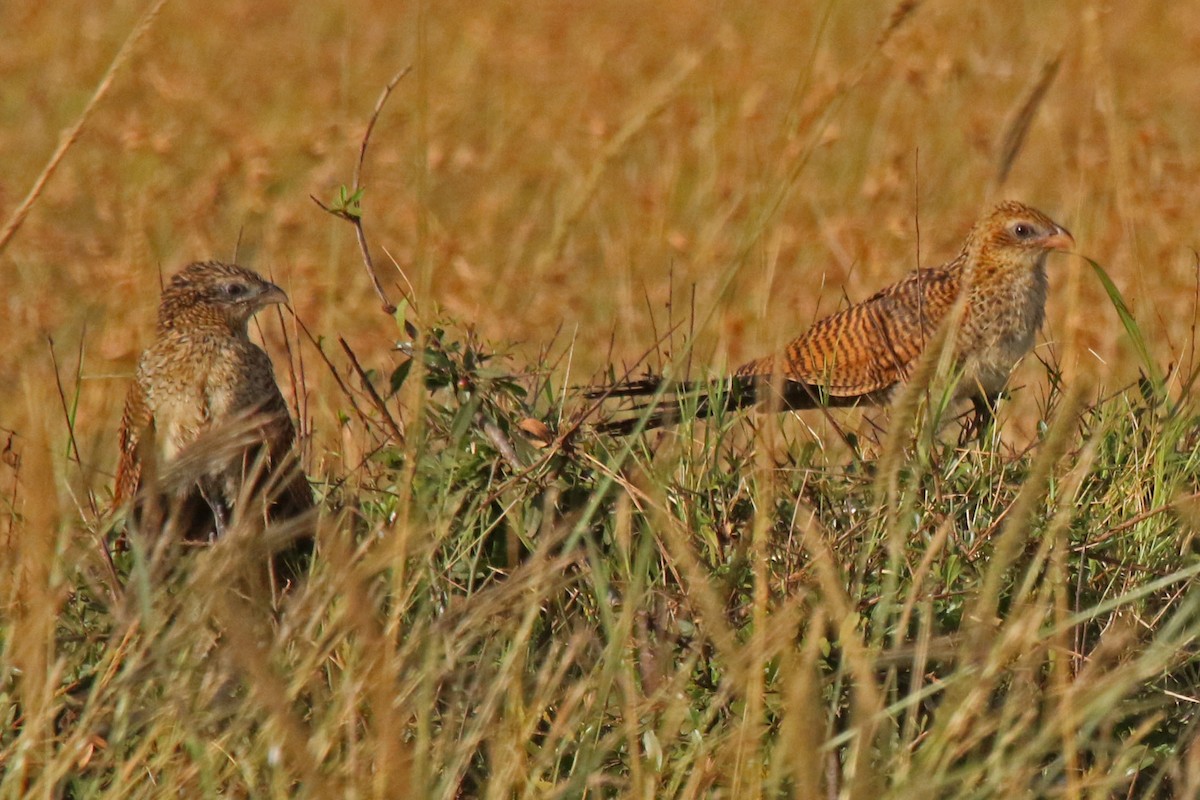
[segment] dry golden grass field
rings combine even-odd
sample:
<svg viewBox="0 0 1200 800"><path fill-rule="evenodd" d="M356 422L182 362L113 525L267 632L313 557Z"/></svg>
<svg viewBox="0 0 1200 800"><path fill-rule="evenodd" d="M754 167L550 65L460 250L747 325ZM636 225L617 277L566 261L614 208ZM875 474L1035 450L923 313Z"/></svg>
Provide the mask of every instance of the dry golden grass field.
<svg viewBox="0 0 1200 800"><path fill-rule="evenodd" d="M1019 199L1043 210L1073 232L1079 255L1051 257L1047 319L1034 352L1014 373L991 468L1016 492L1024 478L1003 472L1053 431L1053 375L1087 407L1130 387L1147 367L1086 255L1101 265L1124 297L1171 397L1186 401L1200 300L1200 4L1154 2L744 2L303 2L224 0L206 5L168 1L136 42L16 231L0 247L0 542L6 543L0 620L0 705L32 663L48 666L47 685L68 687L90 658L56 663L52 620L28 611L37 598L64 609L73 546L106 533L97 518L110 501L121 404L139 352L150 339L162 279L193 259L230 258L270 276L290 293L292 313L262 313L257 332L273 357L282 389L303 417L306 465L320 491L354 507L350 486L375 485L361 467L380 435L349 412L348 392L363 400L340 336L373 374L386 376L407 359L395 346L408 337L375 296L351 226L319 209L352 181L365 126L388 79L410 66L379 115L363 167L362 221L387 292L422 332L438 323L505 353L499 367L543 386L546 421L571 420L586 404L565 390L637 363L708 377L777 348L821 315L863 298L912 269L952 258L975 217L998 198ZM458 752L449 717L420 710L463 676L430 645L415 662L403 643L382 674L425 675L414 706L396 710L394 742L371 725L349 734L349 694L334 690L339 746L311 744L312 769L285 735L283 778L269 746L254 743L196 776L145 753L193 753L196 742L165 738L158 722L142 726L118 759L117 727L102 729L112 769L71 796L152 796L136 779L151 773L180 796L321 796L394 796L399 774L439 796L751 796L803 796L803 785L844 797L921 796L905 780L921 757L916 734L902 767L878 754L874 783L843 761L844 783L825 767L783 778L769 748L738 750L758 728L734 725L711 751L653 740L637 725L663 710L661 694L641 707L629 697L587 755L539 760L563 732L551 725L509 772L492 737L524 737L516 693L481 703L500 721ZM0 225L10 222L151 3L0 2ZM1089 769L1125 758L1081 743L1056 780L1034 781L1043 750L1000 778L983 768L968 792L947 778L961 761L937 762L941 796L1122 796L1136 784L1089 783ZM0 768L25 771L0 782L7 795L62 792L62 776L84 762L75 751L22 749L22 714L0 715ZM647 677L632 667L599 683L543 673L497 649L498 668L562 714ZM1195 490L1189 465L1168 488L1125 477L1102 525L1119 526ZM818 412L781 421L796 444L828 436L830 422ZM1178 744L1153 791L1198 785ZM837 412L837 424L863 432L889 427L887 410ZM1072 433L1061 449L1085 473L1101 448ZM350 755L357 740L396 758L396 774ZM753 715L756 677L718 714ZM396 452L401 476L421 473L415 436ZM424 401L406 384L396 416L411 425ZM430 531L449 536L459 518L422 507ZM1072 491L1092 484L1038 461L1029 475L1057 474ZM16 636L46 634L41 657L13 650ZM581 664L571 626L548 636ZM413 608L379 601L386 631ZM189 631L215 631L236 615L228 609ZM332 645L327 657L350 670L367 668ZM617 653L619 622L604 622L602 640ZM36 763L63 765L55 782L37 779ZM749 593L747 614L766 613L766 594ZM1195 558L1179 547L1159 577ZM864 621L887 616L856 593ZM90 707L121 709L116 687ZM699 581L686 560L673 576L684 585ZM144 661L139 675L179 675ZM583 618L607 621L603 598ZM617 502L617 540L631 510ZM1117 689L1080 707L1116 703ZM288 683L286 703L310 696Z"/></svg>

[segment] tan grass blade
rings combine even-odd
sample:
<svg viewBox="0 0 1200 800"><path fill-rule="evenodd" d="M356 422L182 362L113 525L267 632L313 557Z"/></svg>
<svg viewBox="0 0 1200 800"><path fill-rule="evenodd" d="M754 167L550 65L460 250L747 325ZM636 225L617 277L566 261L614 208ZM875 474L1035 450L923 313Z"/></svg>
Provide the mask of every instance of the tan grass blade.
<svg viewBox="0 0 1200 800"><path fill-rule="evenodd" d="M110 88L117 73L129 58L135 46L147 32L168 0L157 0L154 4L147 10L124 41L76 122L64 132L56 149L26 196L9 217L0 233L0 254L4 251L7 245L21 225L66 154L78 139L90 117Z"/></svg>
<svg viewBox="0 0 1200 800"><path fill-rule="evenodd" d="M1004 184L1022 148L1031 125L1047 93L1058 73L1062 58L1061 53L1043 65L1039 77L1030 90L1024 101L1006 127L1000 150L996 183L998 187Z"/></svg>

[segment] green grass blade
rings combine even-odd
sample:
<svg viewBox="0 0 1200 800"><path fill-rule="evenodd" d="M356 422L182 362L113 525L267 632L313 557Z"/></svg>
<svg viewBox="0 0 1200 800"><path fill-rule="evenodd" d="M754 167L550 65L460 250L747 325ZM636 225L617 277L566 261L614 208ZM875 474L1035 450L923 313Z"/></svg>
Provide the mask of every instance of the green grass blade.
<svg viewBox="0 0 1200 800"><path fill-rule="evenodd" d="M1167 397L1164 376L1151 355L1145 339L1137 323L1118 289L1102 266L1090 258L1084 257L1094 270L1119 316L1145 373L1151 382L1157 397L1165 401Z"/></svg>

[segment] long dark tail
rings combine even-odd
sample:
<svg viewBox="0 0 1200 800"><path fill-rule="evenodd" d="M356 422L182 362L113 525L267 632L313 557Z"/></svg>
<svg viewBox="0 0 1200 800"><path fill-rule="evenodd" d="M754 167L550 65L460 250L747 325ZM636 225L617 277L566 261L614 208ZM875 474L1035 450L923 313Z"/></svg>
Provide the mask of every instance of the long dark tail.
<svg viewBox="0 0 1200 800"><path fill-rule="evenodd" d="M690 398L695 402L694 419L703 419L718 413L735 411L757 405L772 411L812 409L826 407L844 407L887 402L888 390L851 396L831 396L826 388L812 384L788 380L778 384L766 376L734 376L715 383L704 383L689 381L672 383L653 377L590 388L583 395L590 399L658 397L654 402L636 403L619 411L619 415L594 425L596 431L613 435L627 435L639 430L650 430L679 422Z"/></svg>
<svg viewBox="0 0 1200 800"><path fill-rule="evenodd" d="M713 384L690 381L680 382L667 382L657 376L604 386L598 386L585 391L584 396L590 399L658 397L655 402L637 403L621 409L618 416L596 424L593 428L600 433L621 436L640 430L651 430L679 422L690 401L695 401L694 419L703 419L722 412L734 411L752 406L758 402L755 379L735 377Z"/></svg>

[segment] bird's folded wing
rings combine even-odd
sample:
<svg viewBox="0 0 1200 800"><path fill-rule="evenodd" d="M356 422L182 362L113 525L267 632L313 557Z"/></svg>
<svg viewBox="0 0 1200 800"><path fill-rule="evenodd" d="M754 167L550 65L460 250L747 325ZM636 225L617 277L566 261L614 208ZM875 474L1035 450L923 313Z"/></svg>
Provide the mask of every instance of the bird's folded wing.
<svg viewBox="0 0 1200 800"><path fill-rule="evenodd" d="M789 344L782 354L748 362L736 372L739 377L776 378L821 387L821 392L832 398L858 397L889 389L906 378L909 370L952 307L960 287L960 272L955 269L920 270L863 301L819 321L801 336Z"/></svg>
<svg viewBox="0 0 1200 800"><path fill-rule="evenodd" d="M119 459L117 469L113 505L118 506L132 498L137 493L141 477L141 466L139 448L144 434L152 426L153 418L146 394L140 381L134 380L127 394L119 432Z"/></svg>

